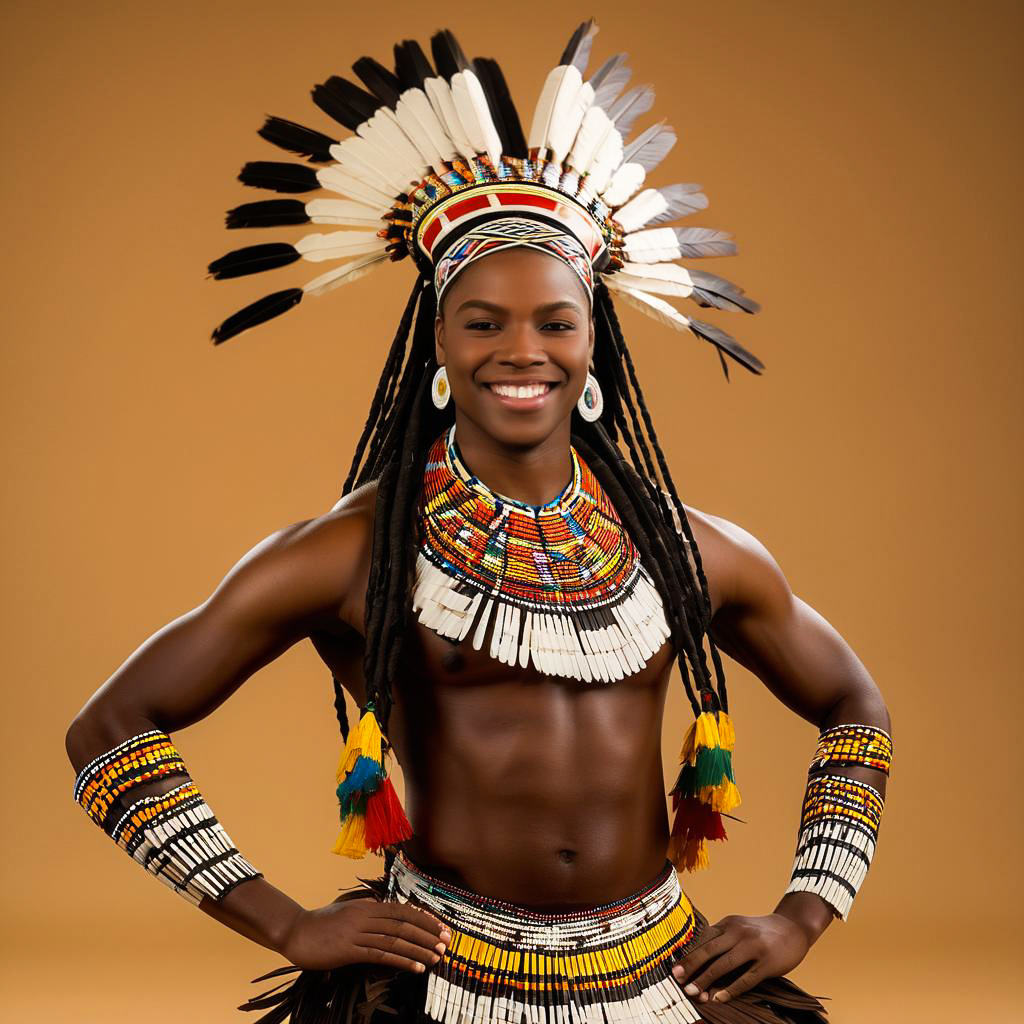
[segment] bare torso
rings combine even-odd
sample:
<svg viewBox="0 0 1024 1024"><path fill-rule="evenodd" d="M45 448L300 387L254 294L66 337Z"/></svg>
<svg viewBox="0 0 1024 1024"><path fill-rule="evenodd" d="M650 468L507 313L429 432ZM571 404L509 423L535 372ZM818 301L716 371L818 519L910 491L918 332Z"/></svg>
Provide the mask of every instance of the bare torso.
<svg viewBox="0 0 1024 1024"><path fill-rule="evenodd" d="M584 907L630 895L656 876L665 863L669 825L662 768L661 727L673 654L666 643L638 674L611 684L576 682L502 664L482 650L474 650L468 638L457 645L410 618L402 677L396 688L388 732L405 782L405 804L416 835L403 847L412 859L431 873L492 897L539 909ZM358 704L366 700L361 671L362 640L353 623L339 623L338 631L313 636L317 652ZM363 500L372 515L371 490Z"/></svg>

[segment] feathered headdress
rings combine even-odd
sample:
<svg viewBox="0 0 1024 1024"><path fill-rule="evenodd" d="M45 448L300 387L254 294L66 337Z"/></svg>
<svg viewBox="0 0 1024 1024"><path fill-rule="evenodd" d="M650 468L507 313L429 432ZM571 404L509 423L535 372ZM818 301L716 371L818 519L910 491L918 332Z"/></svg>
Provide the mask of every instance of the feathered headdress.
<svg viewBox="0 0 1024 1024"><path fill-rule="evenodd" d="M325 191L342 198L272 199L243 204L226 213L228 228L262 228L304 224L334 225L341 229L308 234L294 242L261 243L233 250L208 266L217 279L239 277L301 261L338 263L303 286L273 292L232 315L212 332L215 344L293 308L306 296L321 295L387 262L411 257L424 278L431 279L441 259L466 233L487 222L512 215L552 222L578 239L609 289L660 322L714 344L727 376L726 355L757 373L764 365L724 330L679 312L666 298L688 298L700 306L754 313L760 306L733 283L706 271L686 268L675 261L735 254L730 233L710 228L667 225L709 204L696 183L644 188L646 177L676 144L676 133L661 121L630 137L635 124L654 104L651 86L626 87L631 77L624 54L614 55L584 81L596 28L591 19L576 28L556 67L549 71L525 135L499 64L491 58L468 59L450 30L431 38L432 63L416 41L406 40L394 46L394 71L367 56L352 65L363 87L336 75L312 88L313 103L352 134L343 140L271 115L258 133L274 145L306 158L309 164L269 161L247 162L238 177L244 184L280 193L296 194Z"/></svg>
<svg viewBox="0 0 1024 1024"><path fill-rule="evenodd" d="M226 213L229 229L316 224L338 228L304 235L296 241L260 243L233 250L208 266L215 279L238 277L302 261L335 264L304 285L271 293L228 317L211 335L217 344L294 307L306 296L319 296L384 264L409 257L438 296L460 270L475 258L512 245L548 246L589 283L598 274L610 290L661 323L713 344L728 378L727 356L757 374L764 365L724 330L679 312L668 299L688 299L699 306L754 313L760 306L726 279L676 262L735 254L736 248L727 231L669 224L709 205L696 183L645 188L646 178L676 144L676 133L662 121L634 134L634 125L654 104L651 86L630 87L625 54L612 56L585 79L596 28L591 19L577 27L555 67L548 73L525 135L499 64L491 58L468 59L450 30L431 37L432 62L415 40L395 44L393 70L366 56L352 64L361 86L335 75L312 88L313 103L351 134L343 139L270 115L258 133L272 144L306 159L307 163L264 161L247 162L238 177L246 185L291 195L325 191L338 198L278 198L246 203ZM691 868L707 864L706 840L724 837L720 815L740 802L731 770L732 725L724 706L711 705L706 703L683 744L681 772L672 793L676 810L669 853L675 863ZM372 702L348 737L337 771L343 826L335 851L357 858L409 837L411 830L384 769L381 732ZM554 228L566 245L535 231L538 225Z"/></svg>

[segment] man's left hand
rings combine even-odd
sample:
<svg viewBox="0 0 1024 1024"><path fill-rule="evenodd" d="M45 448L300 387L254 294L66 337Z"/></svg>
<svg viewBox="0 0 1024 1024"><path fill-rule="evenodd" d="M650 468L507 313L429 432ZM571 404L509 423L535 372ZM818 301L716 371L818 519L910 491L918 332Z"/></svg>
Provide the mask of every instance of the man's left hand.
<svg viewBox="0 0 1024 1024"><path fill-rule="evenodd" d="M726 1001L751 988L765 978L785 975L799 964L807 954L810 944L807 934L791 918L775 913L764 916L728 915L706 929L699 944L681 956L671 972L687 994L701 1002L709 1000ZM733 979L719 987L713 984L728 975Z"/></svg>

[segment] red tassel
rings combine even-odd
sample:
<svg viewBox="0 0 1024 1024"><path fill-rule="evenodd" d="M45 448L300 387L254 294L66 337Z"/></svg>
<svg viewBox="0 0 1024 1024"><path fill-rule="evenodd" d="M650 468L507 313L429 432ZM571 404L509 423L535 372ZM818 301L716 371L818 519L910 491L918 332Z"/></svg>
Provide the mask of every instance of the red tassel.
<svg viewBox="0 0 1024 1024"><path fill-rule="evenodd" d="M695 797L680 797L675 793L673 801L675 813L672 835L679 837L700 838L711 840L727 839L720 812L711 810L709 806Z"/></svg>
<svg viewBox="0 0 1024 1024"><path fill-rule="evenodd" d="M385 777L378 789L368 797L366 806L365 841L367 848L379 853L383 847L411 838L413 833L390 779Z"/></svg>

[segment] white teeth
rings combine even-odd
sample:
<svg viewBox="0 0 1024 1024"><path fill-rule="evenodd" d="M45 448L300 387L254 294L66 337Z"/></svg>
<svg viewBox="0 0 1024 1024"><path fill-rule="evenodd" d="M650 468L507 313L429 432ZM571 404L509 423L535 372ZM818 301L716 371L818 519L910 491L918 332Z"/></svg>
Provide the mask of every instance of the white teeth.
<svg viewBox="0 0 1024 1024"><path fill-rule="evenodd" d="M505 397L516 398L529 398L538 397L546 394L550 387L548 384L537 384L521 386L495 384L490 386L495 393Z"/></svg>

